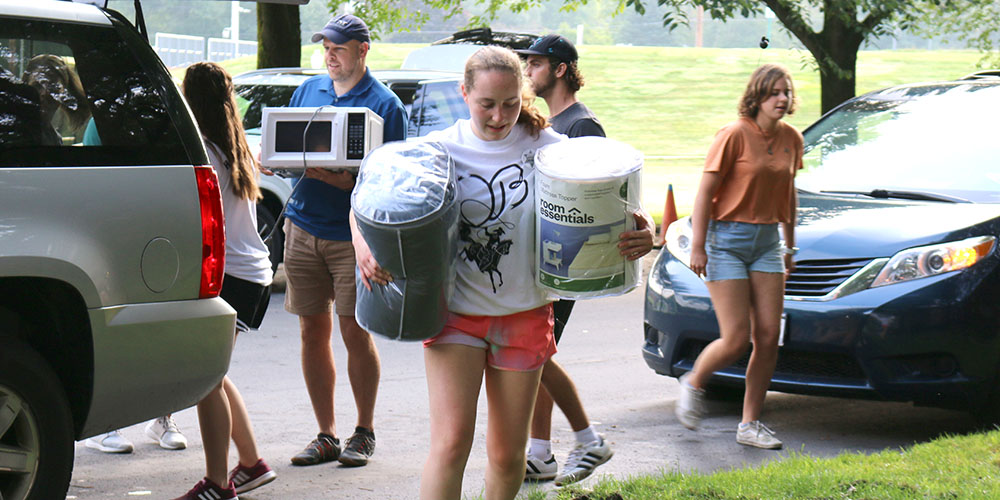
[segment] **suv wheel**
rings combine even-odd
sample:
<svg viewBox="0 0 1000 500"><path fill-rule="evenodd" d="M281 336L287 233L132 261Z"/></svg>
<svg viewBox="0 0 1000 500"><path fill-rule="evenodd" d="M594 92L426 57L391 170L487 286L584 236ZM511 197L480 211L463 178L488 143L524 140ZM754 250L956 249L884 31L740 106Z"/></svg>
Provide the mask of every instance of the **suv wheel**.
<svg viewBox="0 0 1000 500"><path fill-rule="evenodd" d="M68 403L61 383L46 361L28 346L20 342L5 338L0 353L0 498L7 500L45 500L65 497L72 471L74 454L73 425Z"/></svg>

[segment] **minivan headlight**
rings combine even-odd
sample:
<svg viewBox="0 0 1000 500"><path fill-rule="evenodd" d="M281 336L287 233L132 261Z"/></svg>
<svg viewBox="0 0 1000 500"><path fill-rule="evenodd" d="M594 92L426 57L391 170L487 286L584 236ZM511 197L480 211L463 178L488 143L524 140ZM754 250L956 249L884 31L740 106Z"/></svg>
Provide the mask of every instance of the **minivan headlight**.
<svg viewBox="0 0 1000 500"><path fill-rule="evenodd" d="M690 216L681 218L669 225L665 234L665 244L668 250L672 255L686 266L690 266L691 248L693 233Z"/></svg>
<svg viewBox="0 0 1000 500"><path fill-rule="evenodd" d="M959 241L913 248L901 251L892 257L872 283L871 288L933 276L970 267L988 256L996 245L996 236L980 236Z"/></svg>

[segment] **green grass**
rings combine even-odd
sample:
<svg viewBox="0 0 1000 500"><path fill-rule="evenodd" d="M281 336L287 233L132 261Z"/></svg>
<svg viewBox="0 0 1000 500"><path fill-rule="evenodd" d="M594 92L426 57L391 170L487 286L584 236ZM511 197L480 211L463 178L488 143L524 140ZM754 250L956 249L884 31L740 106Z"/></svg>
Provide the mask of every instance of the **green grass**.
<svg viewBox="0 0 1000 500"><path fill-rule="evenodd" d="M796 453L787 458L757 467L706 474L670 472L663 474L622 479L603 479L590 490L574 487L559 490L554 497L560 500L720 500L724 499L758 500L797 499L824 500L868 499L891 500L940 499L984 500L1000 498L1000 430L986 433L942 438L902 450L889 450L870 455L847 453L830 459L819 459ZM526 499L543 498L530 491L521 497Z"/></svg>
<svg viewBox="0 0 1000 500"><path fill-rule="evenodd" d="M581 46L581 65L586 84L578 95L601 119L609 136L630 144L646 154L642 195L645 206L660 221L667 185L673 183L679 214L684 215L690 212L703 158L717 129L736 118L736 103L744 88L749 75L758 64L768 62L784 64L791 69L800 101L799 111L786 120L801 130L819 117L819 77L807 52L794 50L725 49L660 47ZM980 54L967 50L895 50L859 52L857 93L861 93L896 84L947 79L962 76L974 70ZM393 68L399 66L408 53L422 44L376 44L369 54L368 65L372 68ZM223 63L233 75L254 68L255 58L243 58ZM303 46L302 64L308 67L318 45Z"/></svg>

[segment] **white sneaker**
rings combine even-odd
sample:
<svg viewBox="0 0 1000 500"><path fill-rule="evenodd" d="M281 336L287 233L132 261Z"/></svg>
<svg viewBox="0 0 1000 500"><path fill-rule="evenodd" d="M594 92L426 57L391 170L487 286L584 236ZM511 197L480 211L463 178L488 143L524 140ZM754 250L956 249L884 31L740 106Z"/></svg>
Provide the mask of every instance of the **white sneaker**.
<svg viewBox="0 0 1000 500"><path fill-rule="evenodd" d="M675 406L675 413L677 418L683 426L691 430L696 430L700 423L702 417L705 412L704 394L704 390L695 388L687 382L690 372L683 374L679 379L680 387L680 396Z"/></svg>
<svg viewBox="0 0 1000 500"><path fill-rule="evenodd" d="M774 432L758 420L755 420L745 425L741 424L738 426L737 437L737 442L740 444L766 449L782 449L783 443L774 436Z"/></svg>
<svg viewBox="0 0 1000 500"><path fill-rule="evenodd" d="M570 454L561 474L556 477L555 486L563 486L583 480L590 475L599 466L605 463L613 456L613 452L604 440L603 436L599 436L598 440L585 445L578 444Z"/></svg>
<svg viewBox="0 0 1000 500"><path fill-rule="evenodd" d="M540 481L551 480L555 478L558 470L558 465L554 456L550 454L547 459L542 459L534 457L530 455L527 455L525 481Z"/></svg>
<svg viewBox="0 0 1000 500"><path fill-rule="evenodd" d="M102 452L109 453L118 453L125 454L133 452L133 444L121 434L119 430L116 430L89 438L85 442L85 446L89 448L96 449Z"/></svg>
<svg viewBox="0 0 1000 500"><path fill-rule="evenodd" d="M156 419L148 423L145 428L146 435L158 443L161 448L172 450L186 449L187 445L187 439L179 430L171 416L165 416Z"/></svg>

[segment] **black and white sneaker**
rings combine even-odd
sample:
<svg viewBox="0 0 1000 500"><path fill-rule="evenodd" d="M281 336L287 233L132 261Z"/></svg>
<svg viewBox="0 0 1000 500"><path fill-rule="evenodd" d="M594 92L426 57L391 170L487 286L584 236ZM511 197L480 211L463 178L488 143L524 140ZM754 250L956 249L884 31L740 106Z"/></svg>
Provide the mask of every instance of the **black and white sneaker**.
<svg viewBox="0 0 1000 500"><path fill-rule="evenodd" d="M547 460L534 457L530 455L527 455L525 481L545 481L554 479L557 475L558 465L554 456L550 454Z"/></svg>
<svg viewBox="0 0 1000 500"><path fill-rule="evenodd" d="M555 486L562 486L574 483L582 480L589 476L599 466L605 463L613 456L613 452L604 440L603 436L599 436L598 440L586 445L578 444L570 454L561 474L555 477Z"/></svg>

